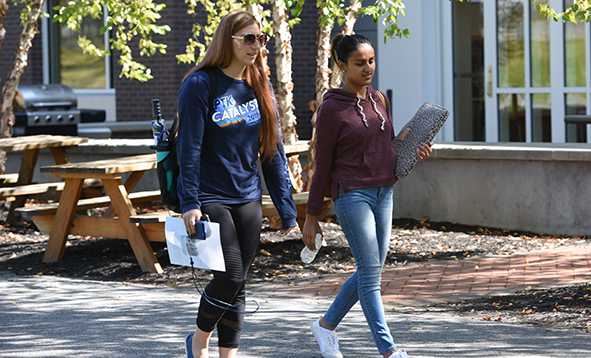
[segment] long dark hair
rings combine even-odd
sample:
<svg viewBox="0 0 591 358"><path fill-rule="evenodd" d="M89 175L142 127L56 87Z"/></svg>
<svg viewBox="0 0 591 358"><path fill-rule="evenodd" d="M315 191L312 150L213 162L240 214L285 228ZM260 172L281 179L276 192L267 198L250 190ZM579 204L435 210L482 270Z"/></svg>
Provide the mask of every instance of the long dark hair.
<svg viewBox="0 0 591 358"><path fill-rule="evenodd" d="M255 60L254 64L246 67L245 76L246 81L253 89L259 105L259 109L261 116L261 130L259 134L259 139L260 151L263 158L269 159L273 157L276 149L279 144L279 126L277 120L276 112L271 93L268 79L263 61L261 53ZM253 24L262 27L256 19L251 13L240 10L236 10L231 12L222 18L215 32L211 43L207 50L203 60L190 70L183 79L183 84L189 75L203 68L212 67L225 68L229 66L232 60L233 54L233 40L232 35L244 28Z"/></svg>
<svg viewBox="0 0 591 358"><path fill-rule="evenodd" d="M352 52L353 52L362 44L368 44L373 47L373 45L370 40L366 37L362 35L358 34L348 35L338 34L331 40L331 56L334 62L337 63L341 61L346 64Z"/></svg>

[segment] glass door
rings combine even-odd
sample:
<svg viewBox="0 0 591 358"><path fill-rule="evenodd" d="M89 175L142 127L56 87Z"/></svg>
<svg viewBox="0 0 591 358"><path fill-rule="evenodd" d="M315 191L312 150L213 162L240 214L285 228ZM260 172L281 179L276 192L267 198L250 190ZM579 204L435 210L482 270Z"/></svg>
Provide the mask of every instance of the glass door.
<svg viewBox="0 0 591 358"><path fill-rule="evenodd" d="M496 142L552 142L552 107L550 57L550 23L541 17L529 0L496 0L485 2L485 33L495 40L485 44L486 90L485 102L486 112L487 141Z"/></svg>
<svg viewBox="0 0 591 358"><path fill-rule="evenodd" d="M583 23L576 24L568 22L563 25L564 51L564 101L565 115L569 116L574 115L574 116L587 115L589 112L588 107L590 87L588 78L590 70L588 70L589 62L587 55L589 52L589 41L588 36L589 30L589 26ZM587 130L588 124L582 122L578 123L566 123L566 142L588 142L588 138L591 133ZM563 4L565 8L572 6L574 0L563 0Z"/></svg>
<svg viewBox="0 0 591 358"><path fill-rule="evenodd" d="M483 21L484 7L482 2L473 0L469 2L452 2L453 29L454 107L454 141L485 141L485 97L484 48L484 25Z"/></svg>
<svg viewBox="0 0 591 358"><path fill-rule="evenodd" d="M454 107L455 141L517 142L591 142L591 58L591 23L555 22L542 18L530 0L473 0L469 2L453 2ZM573 0L540 0L539 3L546 4L559 12L573 5Z"/></svg>

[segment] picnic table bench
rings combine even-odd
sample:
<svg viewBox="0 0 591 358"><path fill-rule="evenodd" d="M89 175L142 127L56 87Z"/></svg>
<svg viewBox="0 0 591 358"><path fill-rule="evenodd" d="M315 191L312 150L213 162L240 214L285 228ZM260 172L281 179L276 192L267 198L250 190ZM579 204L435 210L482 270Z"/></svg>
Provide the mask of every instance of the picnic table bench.
<svg viewBox="0 0 591 358"><path fill-rule="evenodd" d="M56 164L65 164L70 162L66 150L66 148L87 142L88 138L70 136L48 135L35 135L20 137L0 138L0 151L24 151L19 173L12 173L0 175L0 200L5 200L12 201L7 218L7 222L14 220L14 213L15 209L22 207L30 195L45 193L49 193L63 189L63 187L55 183L33 183L32 179L39 155L40 150L44 148L49 148ZM87 186L92 186L92 183L87 183Z"/></svg>
<svg viewBox="0 0 591 358"><path fill-rule="evenodd" d="M152 212L147 214L143 214L130 217L130 221L134 223L141 224L145 229L151 232L164 232L164 225L166 217L176 214L170 211L161 211L159 212ZM305 217L306 205L308 197L308 192L302 192L296 180L290 171L290 178L294 191L293 196L297 211L297 221L300 229L303 229L303 225L305 221ZM299 141L293 144L288 144L284 145L284 150L287 157L292 157L309 150L309 145L308 141ZM263 195L262 202L263 216L269 217L278 215L277 211L269 195ZM325 198L321 217L325 216L331 208L331 198Z"/></svg>
<svg viewBox="0 0 591 358"><path fill-rule="evenodd" d="M180 214L167 211L156 211L158 212L153 212L131 216L129 220L134 223L141 224L147 232L153 232L162 234L164 231L164 225L167 217L181 217ZM305 219L305 213L308 196L308 192L302 192L300 193L294 193L293 196L297 211L297 220L300 230L302 230ZM273 216L278 215L277 211L269 195L263 195L262 202L263 216ZM324 217L331 208L331 198L325 198L321 217Z"/></svg>
<svg viewBox="0 0 591 358"><path fill-rule="evenodd" d="M0 187L0 200L11 201L15 201L19 197L31 198L37 195L43 195L44 199L59 197L59 193L63 190L65 183L63 182L51 182L47 183L35 183L17 186ZM99 180L86 180L83 185L83 188L94 188L101 184Z"/></svg>
<svg viewBox="0 0 591 358"><path fill-rule="evenodd" d="M18 173L9 173L7 174L0 174L0 186L8 185L17 183L18 177Z"/></svg>

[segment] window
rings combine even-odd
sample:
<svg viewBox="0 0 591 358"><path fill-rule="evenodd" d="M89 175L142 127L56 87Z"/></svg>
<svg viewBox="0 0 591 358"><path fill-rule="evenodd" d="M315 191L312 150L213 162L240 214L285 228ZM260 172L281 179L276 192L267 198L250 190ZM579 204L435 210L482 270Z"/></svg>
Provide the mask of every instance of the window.
<svg viewBox="0 0 591 358"><path fill-rule="evenodd" d="M108 32L101 36L99 30L103 25L104 21L90 18L85 19L80 34L68 29L65 23L53 22L51 19L56 11L52 8L57 5L65 5L68 0L51 0L48 7L50 15L48 23L48 51L49 83L60 83L76 89L103 89L112 87L111 74L112 63L110 57L102 58L83 53L77 43L79 35L84 35L96 45L108 43Z"/></svg>

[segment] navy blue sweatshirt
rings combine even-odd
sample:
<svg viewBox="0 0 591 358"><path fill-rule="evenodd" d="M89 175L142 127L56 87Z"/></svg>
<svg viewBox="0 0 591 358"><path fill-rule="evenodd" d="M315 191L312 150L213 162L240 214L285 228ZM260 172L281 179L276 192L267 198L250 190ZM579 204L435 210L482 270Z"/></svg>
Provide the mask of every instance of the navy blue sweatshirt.
<svg viewBox="0 0 591 358"><path fill-rule="evenodd" d="M180 169L177 185L183 213L192 209L198 209L209 204L240 204L260 200L262 195L262 188L257 163L259 151L259 134L261 126L261 116L253 89L243 80L236 80L225 75L221 70L216 68L218 79L218 87L212 109L208 109L210 85L209 77L202 69L190 75L180 89L178 100L179 124L177 143L177 151ZM264 160L261 165L267 188L282 220L282 228L296 226L297 213L291 192L291 185L286 157L281 144L272 160Z"/></svg>

